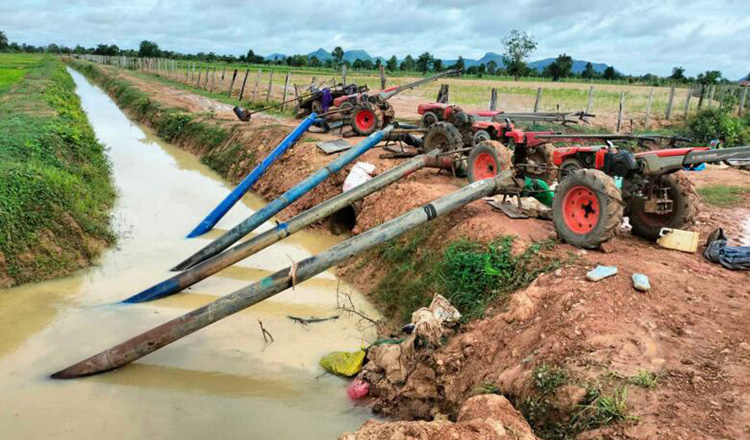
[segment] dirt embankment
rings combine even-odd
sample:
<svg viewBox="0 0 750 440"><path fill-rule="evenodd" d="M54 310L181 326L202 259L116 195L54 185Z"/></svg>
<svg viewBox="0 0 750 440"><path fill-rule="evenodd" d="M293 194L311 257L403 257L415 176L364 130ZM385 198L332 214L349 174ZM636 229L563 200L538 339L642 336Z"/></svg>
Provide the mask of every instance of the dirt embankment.
<svg viewBox="0 0 750 440"><path fill-rule="evenodd" d="M496 427L496 422L476 422L461 416L461 409L477 393L499 393L507 396L529 421L539 436L546 438L713 439L750 438L750 339L750 278L747 273L731 272L705 261L702 256L663 249L625 234L613 240L605 251L582 251L560 244L555 252L572 263L490 308L486 318L470 324L440 348L423 352L412 370L432 379L431 393L405 392L405 384L373 381L371 404L381 413L404 419L450 419L458 423L368 423L357 433L345 438L428 438L449 433L454 438L506 438L481 434ZM206 122L228 131L226 139L209 148L201 138L185 136L174 142L209 159L216 158L215 168L236 182L288 132L295 122L271 117L256 117L249 123L238 123L228 108L180 90L108 69L110 75L122 75L164 107L180 107L196 113L215 112ZM551 223L538 220L509 220L479 200L451 214L429 243L440 244L459 237L487 241L501 235L515 235L521 245L553 237ZM423 170L366 199L358 216L355 234L458 188L463 182L437 170ZM325 134L309 134L271 169L253 189L267 198L276 197L332 159L315 148L314 141L333 137ZM715 226L723 226L734 239L745 233L750 204L748 200L733 209L703 206L697 227L703 239ZM339 272L367 293L386 271L379 260L362 257L343 266ZM285 219L339 193L348 169L333 176L281 214ZM750 173L709 167L707 171L690 175L698 186L719 182L750 186ZM585 281L585 273L598 264L618 266L618 275L596 283ZM634 291L630 276L635 273L647 274L653 287L647 294ZM375 164L379 173L398 162L379 158L380 151L372 150L360 159ZM153 124L153 115L140 120Z"/></svg>
<svg viewBox="0 0 750 440"><path fill-rule="evenodd" d="M29 58L27 75L0 96L0 288L62 276L90 265L103 249L115 241L109 222L109 213L116 193L110 180L110 171L103 145L98 142L76 95L73 80L59 61L51 57Z"/></svg>

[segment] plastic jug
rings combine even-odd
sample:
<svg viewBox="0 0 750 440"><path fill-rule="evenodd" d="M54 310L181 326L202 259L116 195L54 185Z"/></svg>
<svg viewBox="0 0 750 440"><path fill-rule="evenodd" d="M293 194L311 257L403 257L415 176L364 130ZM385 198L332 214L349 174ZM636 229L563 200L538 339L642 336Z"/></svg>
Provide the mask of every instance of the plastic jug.
<svg viewBox="0 0 750 440"><path fill-rule="evenodd" d="M677 229L666 228L662 228L660 232L660 238L656 241L661 247L692 253L697 251L699 239L699 234L695 232Z"/></svg>

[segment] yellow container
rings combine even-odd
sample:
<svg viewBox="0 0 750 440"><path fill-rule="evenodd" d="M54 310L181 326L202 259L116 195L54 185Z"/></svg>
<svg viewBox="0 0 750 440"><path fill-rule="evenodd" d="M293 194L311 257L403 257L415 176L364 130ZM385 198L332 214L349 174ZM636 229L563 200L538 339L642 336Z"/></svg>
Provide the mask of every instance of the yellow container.
<svg viewBox="0 0 750 440"><path fill-rule="evenodd" d="M699 238L699 234L695 232L677 229L666 228L662 228L660 232L660 237L656 243L663 247L690 253L695 253L698 247Z"/></svg>

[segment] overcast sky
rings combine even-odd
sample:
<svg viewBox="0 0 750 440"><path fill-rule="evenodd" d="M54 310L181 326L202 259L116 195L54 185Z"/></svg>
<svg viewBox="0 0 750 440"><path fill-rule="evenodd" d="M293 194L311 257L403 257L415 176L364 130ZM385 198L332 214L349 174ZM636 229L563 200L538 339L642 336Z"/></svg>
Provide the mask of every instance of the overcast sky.
<svg viewBox="0 0 750 440"><path fill-rule="evenodd" d="M287 54L312 52L321 46L329 51L338 44L346 50L363 49L373 56L414 55L428 51L440 58L479 58L488 51L503 53L501 40L513 27L531 33L539 43L538 49L531 57L531 61L567 53L574 58L613 65L624 73L669 75L673 66L684 66L691 77L708 69L717 69L734 81L750 73L750 0L639 0L635 1L553 0L487 1L483 0L317 1L287 0L265 1L228 0L72 0L68 1L22 0L0 0L0 30L4 30L11 41L40 45L54 42L70 46L80 44L89 47L100 43L115 44L122 48L136 48L141 39L155 40L162 48L183 52L210 52L240 55L250 48L263 55L275 52Z"/></svg>

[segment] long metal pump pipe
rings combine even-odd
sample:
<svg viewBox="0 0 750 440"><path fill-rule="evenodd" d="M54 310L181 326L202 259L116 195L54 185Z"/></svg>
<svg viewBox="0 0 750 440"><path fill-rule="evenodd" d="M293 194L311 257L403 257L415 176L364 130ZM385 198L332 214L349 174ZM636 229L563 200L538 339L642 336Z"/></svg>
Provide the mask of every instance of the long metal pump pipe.
<svg viewBox="0 0 750 440"><path fill-rule="evenodd" d="M123 301L127 303L138 303L154 300L174 294L248 257L318 221L322 220L343 208L405 177L422 168L429 167L452 169L452 160L446 156L439 156L440 150L434 150L428 154L417 156L393 168L354 188L338 195L310 209L299 214L288 221L258 235L251 239L210 258L190 268Z"/></svg>
<svg viewBox="0 0 750 440"><path fill-rule="evenodd" d="M306 118L288 135L283 139L279 145L258 164L222 202L217 205L186 237L191 238L199 236L211 230L216 224L242 197L260 178L270 166L290 148L307 131L309 127L315 123L318 117L314 112Z"/></svg>
<svg viewBox="0 0 750 440"><path fill-rule="evenodd" d="M335 173L380 142L388 132L392 130L394 126L390 125L383 129L375 132L360 142L324 167L277 198L233 228L173 268L172 271L181 271L189 268L221 252L236 242L318 185L331 175Z"/></svg>
<svg viewBox="0 0 750 440"><path fill-rule="evenodd" d="M293 282L300 283L341 262L348 258L398 236L439 216L450 212L482 197L495 193L501 188L516 185L510 171L504 171L497 176L475 182L428 204L413 210L334 246L327 251L302 261L295 266L283 269L257 282L218 299L211 303L163 324L80 362L53 374L51 378L66 379L102 373L126 365L198 330L294 286Z"/></svg>

